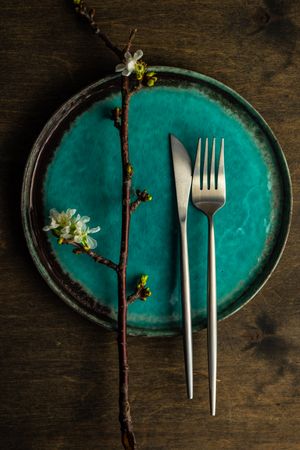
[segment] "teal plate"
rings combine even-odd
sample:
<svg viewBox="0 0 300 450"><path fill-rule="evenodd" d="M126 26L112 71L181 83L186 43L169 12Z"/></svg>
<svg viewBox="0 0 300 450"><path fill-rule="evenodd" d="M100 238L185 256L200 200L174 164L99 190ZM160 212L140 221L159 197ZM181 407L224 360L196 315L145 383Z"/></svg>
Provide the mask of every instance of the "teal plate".
<svg viewBox="0 0 300 450"><path fill-rule="evenodd" d="M130 107L129 128L130 159L134 168L133 184L136 189L146 189L153 195L153 201L141 205L132 217L130 238L128 272L128 291L132 290L138 275L147 272L152 295L146 302L138 301L128 307L128 330L131 335L176 335L181 329L179 246L176 203L169 138L171 132L183 142L194 162L198 137L225 137L225 156L227 195L226 204L215 219L216 235L218 301L218 318L222 319L235 312L254 296L271 274L279 259L285 244L290 222L292 197L289 173L283 153L271 130L252 106L232 90L217 81L197 73L173 68L155 67L159 80L156 87L144 89L133 96ZM117 308L117 285L114 271L97 264L85 255L74 255L68 246L59 246L54 237L42 231L51 208L62 210L75 207L79 213L91 217L91 226L101 225L101 231L97 236L99 253L114 261L118 261L121 224L121 167L119 135L111 119L111 110L120 104L120 77L116 75L102 80L87 88L67 102L50 120L34 145L25 172L22 201L22 211L25 232L30 251L39 270L50 286L62 299L79 312L105 327L116 328ZM200 329L206 327L207 221L205 216L190 204L188 218L188 230L193 328Z"/></svg>

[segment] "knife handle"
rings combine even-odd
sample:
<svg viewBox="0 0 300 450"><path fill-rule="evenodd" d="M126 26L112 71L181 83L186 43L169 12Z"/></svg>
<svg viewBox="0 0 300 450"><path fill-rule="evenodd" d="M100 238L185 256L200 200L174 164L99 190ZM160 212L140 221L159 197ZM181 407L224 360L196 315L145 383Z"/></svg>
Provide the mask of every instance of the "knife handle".
<svg viewBox="0 0 300 450"><path fill-rule="evenodd" d="M188 254L187 231L186 219L185 221L181 222L181 277L182 285L181 292L182 302L183 324L184 351L185 359L186 387L187 385L187 395L189 399L193 399L193 361L192 338L191 306L190 297L190 289L189 266Z"/></svg>

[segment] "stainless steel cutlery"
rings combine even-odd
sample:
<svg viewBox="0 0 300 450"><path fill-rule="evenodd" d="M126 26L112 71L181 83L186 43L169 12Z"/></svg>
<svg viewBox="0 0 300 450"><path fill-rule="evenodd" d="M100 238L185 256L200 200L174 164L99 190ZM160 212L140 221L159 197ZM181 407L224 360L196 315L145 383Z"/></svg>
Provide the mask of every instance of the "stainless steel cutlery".
<svg viewBox="0 0 300 450"><path fill-rule="evenodd" d="M226 199L226 192L224 158L224 139L221 140L221 146L218 166L216 169L216 139L213 140L209 159L209 142L206 138L203 159L201 164L201 139L199 139L193 177L191 173L191 164L189 156L182 144L175 136L171 136L171 142L176 189L181 238L182 297L184 335L185 361L188 397L192 399L193 391L192 331L191 317L189 273L187 239L187 214L190 190L192 182L192 199L194 206L205 214L208 219L208 277L207 284L208 288L207 309L207 326L208 362L210 401L211 416L216 414L216 392L217 370L217 301L214 221L215 213L224 206Z"/></svg>

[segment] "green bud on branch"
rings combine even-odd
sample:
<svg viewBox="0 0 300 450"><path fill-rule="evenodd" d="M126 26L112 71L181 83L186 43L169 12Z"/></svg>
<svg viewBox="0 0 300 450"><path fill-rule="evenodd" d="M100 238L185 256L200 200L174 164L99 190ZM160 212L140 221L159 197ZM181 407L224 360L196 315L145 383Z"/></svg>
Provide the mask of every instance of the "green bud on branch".
<svg viewBox="0 0 300 450"><path fill-rule="evenodd" d="M126 173L129 178L132 178L133 174L133 168L131 164L129 162L126 167Z"/></svg>
<svg viewBox="0 0 300 450"><path fill-rule="evenodd" d="M137 198L131 203L130 210L131 212L135 211L140 204L140 203L150 201L152 201L153 198L151 194L150 194L145 190L143 191L137 190L136 193Z"/></svg>
<svg viewBox="0 0 300 450"><path fill-rule="evenodd" d="M152 295L150 288L146 286L148 278L148 275L143 274L145 275L141 275L136 285L136 289L134 293L127 297L127 303L130 304L137 300L146 301L146 299Z"/></svg>
<svg viewBox="0 0 300 450"><path fill-rule="evenodd" d="M114 122L114 126L119 129L121 129L121 124L122 112L122 108L118 107L117 107L112 110L112 118Z"/></svg>
<svg viewBox="0 0 300 450"><path fill-rule="evenodd" d="M157 81L158 79L155 72L151 71L146 73L146 83L148 87L153 87Z"/></svg>
<svg viewBox="0 0 300 450"><path fill-rule="evenodd" d="M145 286L147 282L148 278L148 275L141 275L139 282L137 284L137 288L139 289Z"/></svg>

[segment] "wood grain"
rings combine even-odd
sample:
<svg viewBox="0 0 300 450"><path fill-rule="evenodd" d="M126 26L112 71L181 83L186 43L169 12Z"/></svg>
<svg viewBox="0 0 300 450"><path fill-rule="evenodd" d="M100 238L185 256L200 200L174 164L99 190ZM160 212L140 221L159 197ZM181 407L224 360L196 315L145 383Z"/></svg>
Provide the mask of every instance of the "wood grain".
<svg viewBox="0 0 300 450"><path fill-rule="evenodd" d="M135 44L143 49L148 63L178 66L202 72L228 84L249 100L263 115L276 134L286 154L294 184L294 209L293 224L285 253L275 273L259 295L238 314L220 323L218 414L215 419L208 416L208 405L205 331L195 335L195 398L193 402L186 401L181 339L129 339L131 398L137 438L142 450L242 450L295 450L300 448L300 377L299 220L300 216L299 189L300 82L299 49L300 3L296 0L188 0L149 1L145 0L94 0L102 25L116 43L124 44L133 25L140 29ZM34 140L49 117L62 103L84 86L113 71L116 60L73 14L71 2L58 0L17 0L1 4L1 36L0 63L1 106L0 125L1 147L0 183L1 193L0 235L1 271L0 311L1 367L0 412L0 447L6 450L116 450L120 448L117 415L117 353L114 333L103 330L76 315L52 293L37 272L30 258L23 239L19 210L21 181L25 163Z"/></svg>

